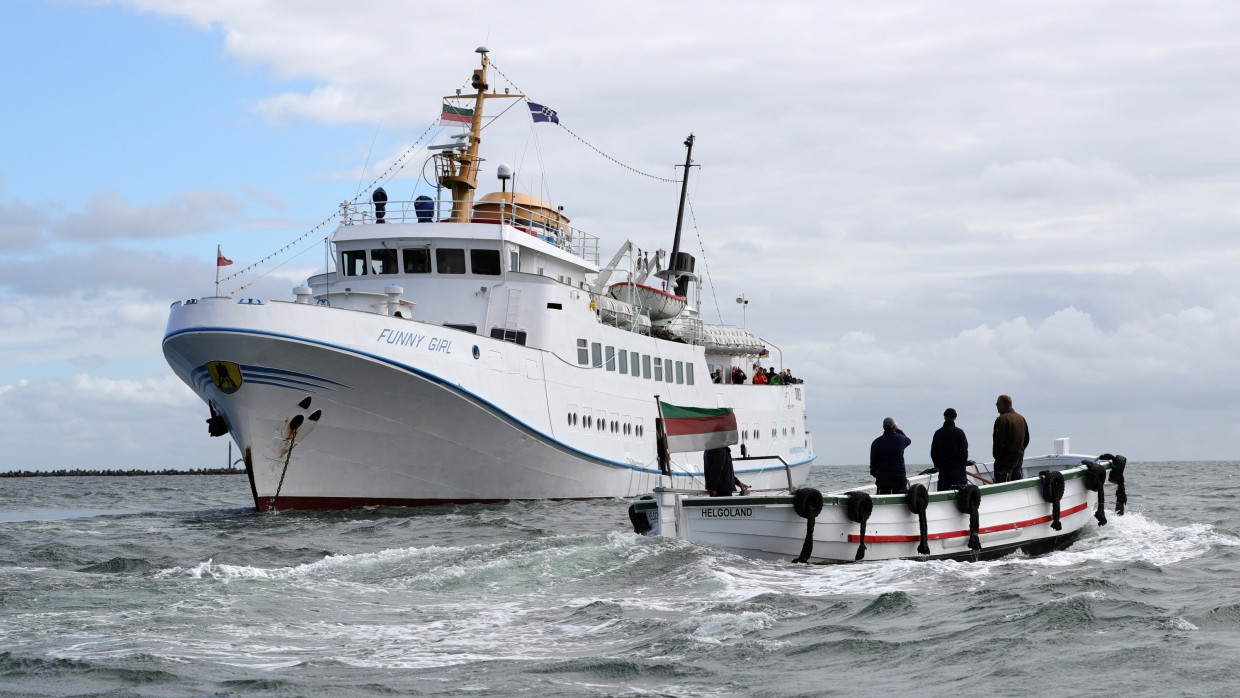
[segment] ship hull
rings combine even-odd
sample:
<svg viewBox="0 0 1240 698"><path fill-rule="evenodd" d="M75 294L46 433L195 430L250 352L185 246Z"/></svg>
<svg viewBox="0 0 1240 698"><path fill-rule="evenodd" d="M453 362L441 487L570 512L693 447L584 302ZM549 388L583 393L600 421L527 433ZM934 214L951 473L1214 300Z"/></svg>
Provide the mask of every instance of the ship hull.
<svg viewBox="0 0 1240 698"><path fill-rule="evenodd" d="M641 430L621 428L615 419L604 430L587 430L555 417L576 401L572 376L559 376L561 362L538 350L469 334L371 314L291 303L239 304L231 299L204 299L174 307L164 342L165 355L177 374L217 413L246 457L256 509L333 509L372 505L408 506L529 499L571 499L633 496L657 486L701 487L700 458L679 453L681 477L662 477L654 463L654 419L646 419ZM787 471L776 458L737 471L753 487L800 485L812 459L802 447L799 458L789 450ZM599 414L629 415L640 396L612 395ZM700 396L715 401L713 388L699 385ZM390 342L395 327L401 328L400 342ZM770 409L781 408L772 392ZM655 405L648 396L640 404Z"/></svg>

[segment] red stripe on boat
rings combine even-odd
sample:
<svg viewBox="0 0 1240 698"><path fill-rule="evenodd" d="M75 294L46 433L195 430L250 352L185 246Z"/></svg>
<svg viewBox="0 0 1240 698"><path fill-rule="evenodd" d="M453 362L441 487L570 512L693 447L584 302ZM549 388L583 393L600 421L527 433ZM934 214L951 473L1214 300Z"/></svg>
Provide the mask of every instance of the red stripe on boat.
<svg viewBox="0 0 1240 698"><path fill-rule="evenodd" d="M1027 527L1049 522L1054 517L1047 515L1027 520L979 528L978 535ZM920 541L920 535L871 535L867 533L865 538L867 543L893 543L916 542ZM937 540L961 537L966 537L970 534L967 528L963 530L929 534L927 540ZM1088 507L1088 503L1084 503L1061 511L1061 518L1084 510ZM860 534L849 534L848 542L860 542Z"/></svg>

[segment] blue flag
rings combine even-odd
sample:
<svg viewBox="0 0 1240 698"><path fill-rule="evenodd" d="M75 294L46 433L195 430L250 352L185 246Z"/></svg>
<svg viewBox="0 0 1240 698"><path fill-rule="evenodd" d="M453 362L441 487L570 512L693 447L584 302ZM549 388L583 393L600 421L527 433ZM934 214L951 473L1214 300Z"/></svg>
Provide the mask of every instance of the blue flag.
<svg viewBox="0 0 1240 698"><path fill-rule="evenodd" d="M549 122L559 124L559 120L557 112L541 105L531 102L527 102L531 111L531 117L534 123L543 122Z"/></svg>

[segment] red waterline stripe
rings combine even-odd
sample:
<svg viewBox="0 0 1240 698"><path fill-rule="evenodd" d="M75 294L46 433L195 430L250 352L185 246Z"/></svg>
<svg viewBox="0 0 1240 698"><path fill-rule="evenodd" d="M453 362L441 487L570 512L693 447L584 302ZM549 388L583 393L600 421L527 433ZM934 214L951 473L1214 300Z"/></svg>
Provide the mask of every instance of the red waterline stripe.
<svg viewBox="0 0 1240 698"><path fill-rule="evenodd" d="M978 535L1027 527L1051 521L1053 517L1049 515L1022 521L979 528ZM920 540L920 535L889 535L881 536L866 534L866 543L889 543L916 542ZM928 534L927 540L936 540L968 536L970 531L966 530ZM1088 503L1084 503L1061 511L1061 518L1084 510L1088 507ZM847 537L849 542L860 542L860 534L851 534Z"/></svg>

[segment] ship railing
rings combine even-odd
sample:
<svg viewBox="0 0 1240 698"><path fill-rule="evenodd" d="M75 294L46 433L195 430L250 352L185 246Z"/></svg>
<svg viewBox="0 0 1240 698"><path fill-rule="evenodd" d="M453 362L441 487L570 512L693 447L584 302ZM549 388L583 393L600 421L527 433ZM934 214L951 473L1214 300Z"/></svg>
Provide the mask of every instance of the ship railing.
<svg viewBox="0 0 1240 698"><path fill-rule="evenodd" d="M521 231L597 265L600 260L600 242L598 237L567 224L548 221L546 214L520 206L509 207L498 214L480 211L475 213L473 222L486 223L498 223L502 221ZM341 204L340 223L347 226L386 223L424 223L447 222L452 210L452 200L436 200L424 197L415 200L383 202L383 211L377 211L375 202L345 202Z"/></svg>

